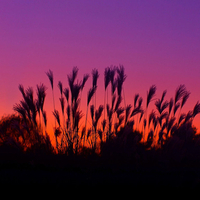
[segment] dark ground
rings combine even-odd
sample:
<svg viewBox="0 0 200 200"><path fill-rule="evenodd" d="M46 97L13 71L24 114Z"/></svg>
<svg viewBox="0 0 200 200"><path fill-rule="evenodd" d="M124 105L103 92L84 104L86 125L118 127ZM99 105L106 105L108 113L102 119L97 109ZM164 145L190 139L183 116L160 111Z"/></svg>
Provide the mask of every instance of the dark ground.
<svg viewBox="0 0 200 200"><path fill-rule="evenodd" d="M9 155L1 157L0 168L0 183L4 185L25 185L50 186L54 185L56 187L65 186L100 186L104 185L115 186L132 186L137 189L142 187L153 189L162 187L163 188L181 187L194 188L200 186L200 168L198 163L187 163L187 162L180 164L164 162L163 161L154 163L136 163L130 158L107 158L103 158L96 155L84 157L79 156L71 157L64 155L42 155L38 156L15 153L13 156Z"/></svg>

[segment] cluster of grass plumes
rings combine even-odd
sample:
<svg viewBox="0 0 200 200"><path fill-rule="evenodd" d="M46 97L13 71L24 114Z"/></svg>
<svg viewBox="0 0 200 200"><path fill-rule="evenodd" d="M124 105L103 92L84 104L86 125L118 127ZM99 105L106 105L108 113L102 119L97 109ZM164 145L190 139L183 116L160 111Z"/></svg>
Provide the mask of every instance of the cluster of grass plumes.
<svg viewBox="0 0 200 200"><path fill-rule="evenodd" d="M165 98L167 91L163 91L161 98L155 98L156 92L156 86L152 85L148 90L145 105L142 97L138 94L134 95L133 105L126 103L125 98L124 83L126 76L124 66L115 66L107 67L104 72L104 86L105 90L104 97L104 104L96 106L96 94L98 83L99 73L97 69L92 69L92 84L87 93L86 113L84 115L80 107L82 92L90 74L85 74L80 82L77 78L78 74L78 68L74 67L71 73L67 75L68 86L64 88L61 81L58 82L58 88L60 92L60 103L61 115L55 104L54 89L54 80L53 73L50 69L46 74L49 79L52 91L53 103L53 109L52 113L55 119L54 132L56 146L54 149L47 130L47 117L44 108L47 87L42 84L36 86L36 97L34 100L34 91L30 86L25 90L23 86L19 84L19 89L22 94L23 99L19 103L14 105L13 109L18 115L14 123L16 135L20 135L20 144L25 149L29 146L38 144L38 146L42 145L50 151L62 154L73 155L82 154L90 149L90 153L113 154L113 149L115 149L115 153L120 151L131 155L137 148L151 149L164 146L174 136L184 128L190 132L194 118L200 111L200 104L198 101L193 109L187 113L181 113L182 109L189 97L190 93L184 85L180 85L175 92L175 96L168 101ZM149 112L149 104L154 104L156 108ZM85 123L81 127L80 122L85 115ZM90 119L91 123L87 123Z"/></svg>
<svg viewBox="0 0 200 200"><path fill-rule="evenodd" d="M25 151L26 149L34 146L38 146L38 148L43 145L46 145L46 148L50 150L50 152L53 148L51 144L50 138L46 130L47 124L47 120L46 111L42 108L44 108L44 103L46 96L46 90L47 88L42 84L38 85L37 84L36 94L37 92L37 97L38 98L34 99L34 93L33 88L29 87L25 90L23 86L19 84L19 89L22 94L23 100L13 106L14 111L18 112L18 116L13 116L9 119L7 119L7 121L11 120L13 121L9 124L15 131L17 138L17 143L21 143L20 144ZM7 133L7 131L3 133Z"/></svg>

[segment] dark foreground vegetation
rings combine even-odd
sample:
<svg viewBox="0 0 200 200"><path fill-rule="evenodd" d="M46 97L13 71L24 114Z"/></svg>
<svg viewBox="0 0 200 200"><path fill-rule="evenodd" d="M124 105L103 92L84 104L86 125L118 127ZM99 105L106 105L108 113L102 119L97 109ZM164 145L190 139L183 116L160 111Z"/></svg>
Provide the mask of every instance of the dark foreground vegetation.
<svg viewBox="0 0 200 200"><path fill-rule="evenodd" d="M94 185L108 184L113 185L132 185L136 188L141 187L153 188L162 187L195 187L200 186L200 137L192 123L195 116L200 113L200 105L198 101L193 110L186 113L181 112L190 94L186 89L184 85L180 85L175 92L175 97L165 101L166 89L160 98L155 98L156 86L152 85L147 93L146 101L143 108L143 98L136 94L132 105L125 102L125 95L123 84L126 78L123 66L109 67L105 69L104 78L105 93L103 105L96 106L96 96L97 82L99 75L95 68L92 72L92 85L88 92L84 126L80 127L80 123L83 113L80 109L81 94L89 75L85 74L82 81L77 81L78 68L73 68L72 73L67 76L69 88L64 88L60 80L58 84L60 92L61 116L54 102L54 84L52 71L46 72L51 84L55 125L54 129L55 147L47 132L47 118L44 106L47 88L42 84L37 86L35 99L33 89L30 87L25 90L23 86L19 86L23 99L12 108L17 112L11 116L3 117L0 122L0 181L5 184L14 184L19 183L26 184L33 183L59 186L64 184L71 185L81 185L85 184ZM154 103L156 109L149 112L148 108L150 103ZM111 96L108 92L109 85L111 90Z"/></svg>

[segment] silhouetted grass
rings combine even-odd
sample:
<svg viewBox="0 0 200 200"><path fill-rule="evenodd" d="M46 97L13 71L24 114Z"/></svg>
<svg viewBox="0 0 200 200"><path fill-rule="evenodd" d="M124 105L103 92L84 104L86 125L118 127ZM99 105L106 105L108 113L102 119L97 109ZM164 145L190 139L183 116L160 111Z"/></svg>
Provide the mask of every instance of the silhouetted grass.
<svg viewBox="0 0 200 200"><path fill-rule="evenodd" d="M153 181L157 184L169 185L173 181L178 180L177 186L186 185L190 175L181 183L182 171L186 170L189 175L192 169L195 174L190 181L195 185L198 185L200 180L199 174L200 160L200 139L195 128L192 123L196 115L200 113L200 104L198 101L193 109L186 113L182 113L182 109L189 97L190 93L184 85L180 85L175 92L175 96L169 100L165 100L167 90L163 91L161 98L154 99L156 92L156 86L152 85L147 93L146 103L143 108L143 99L139 94L135 94L134 101L134 105L126 104L125 99L125 91L122 98L123 84L126 78L124 66L114 67L105 68L104 77L105 95L103 104L96 107L96 99L97 81L99 74L95 68L92 72L92 85L88 92L87 99L87 108L85 118L85 125L81 127L80 122L84 114L80 109L81 95L89 75L85 74L82 81L77 81L78 68L74 67L71 74L67 75L68 83L68 87L64 87L61 81L58 82L58 88L60 92L60 104L62 115L57 111L54 101L54 85L53 72L50 70L46 73L50 81L52 90L53 104L53 115L55 118L55 126L53 131L55 138L56 146L54 147L47 131L47 117L44 108L47 87L42 84L36 86L36 96L34 96L34 90L29 86L26 90L21 84L19 87L23 99L12 107L17 114L2 118L0 122L0 164L1 168L16 166L23 168L42 170L62 170L69 177L69 173L74 173L80 175L76 180L81 182L87 172L91 179L85 182L95 181L99 184L106 181L106 177L102 178L106 173L112 183L116 182L118 176L122 176L119 182L126 180L131 181L135 177L135 185ZM150 103L155 105L155 109L147 112ZM173 177L178 171L181 172L175 178ZM158 173L161 178L154 179ZM90 116L91 124L87 123ZM110 93L110 102L108 102L108 97ZM110 83L111 92L108 91ZM124 106L121 104L124 100Z"/></svg>

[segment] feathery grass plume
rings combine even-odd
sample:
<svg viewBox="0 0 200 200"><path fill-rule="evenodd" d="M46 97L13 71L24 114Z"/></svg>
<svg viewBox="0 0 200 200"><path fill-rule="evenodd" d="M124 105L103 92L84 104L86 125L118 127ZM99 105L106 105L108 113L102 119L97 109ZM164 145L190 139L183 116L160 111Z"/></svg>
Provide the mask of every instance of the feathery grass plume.
<svg viewBox="0 0 200 200"><path fill-rule="evenodd" d="M157 109L160 114L167 108L169 104L168 101L165 101L163 104L163 101L167 91L165 90L162 95L161 99L158 99L155 103Z"/></svg>
<svg viewBox="0 0 200 200"><path fill-rule="evenodd" d="M176 123L172 126L171 131L171 135L173 135L178 129L177 123Z"/></svg>
<svg viewBox="0 0 200 200"><path fill-rule="evenodd" d="M154 132L158 124L158 118L156 116L153 120Z"/></svg>
<svg viewBox="0 0 200 200"><path fill-rule="evenodd" d="M164 132L163 131L159 131L159 135L158 144L161 144L161 146L163 142L163 138Z"/></svg>
<svg viewBox="0 0 200 200"><path fill-rule="evenodd" d="M149 90L149 92L147 92L147 100L146 107L147 109L150 102L155 95L156 90L156 86L154 85L152 85Z"/></svg>
<svg viewBox="0 0 200 200"><path fill-rule="evenodd" d="M78 132L79 124L79 123L81 119L83 116L83 115L82 111L76 111L75 115L74 119L75 117L74 128L75 131L75 128Z"/></svg>
<svg viewBox="0 0 200 200"><path fill-rule="evenodd" d="M116 95L114 93L112 96L112 100L111 109L115 108L114 107L114 104L116 99Z"/></svg>
<svg viewBox="0 0 200 200"><path fill-rule="evenodd" d="M63 90L63 86L61 81L58 82L58 87L60 91L61 96L62 96Z"/></svg>
<svg viewBox="0 0 200 200"><path fill-rule="evenodd" d="M161 100L161 104L162 103L166 95L167 91L168 90L164 90L162 94Z"/></svg>
<svg viewBox="0 0 200 200"><path fill-rule="evenodd" d="M112 136L111 130L112 128L112 123L113 122L109 121L108 126L107 139L111 138L109 137Z"/></svg>
<svg viewBox="0 0 200 200"><path fill-rule="evenodd" d="M67 88L65 88L63 92L65 96L68 103L69 103L69 89Z"/></svg>
<svg viewBox="0 0 200 200"><path fill-rule="evenodd" d="M180 124L183 119L181 117L181 112L182 108L185 104L188 98L189 98L190 92L189 92L185 90L182 96L182 100L180 106L179 114L179 118L178 121L177 119L178 123L179 126L179 122Z"/></svg>
<svg viewBox="0 0 200 200"><path fill-rule="evenodd" d="M70 87L71 94L73 94L73 90L75 79L77 78L78 72L78 68L77 67L73 67L72 72L70 75L67 75L69 87Z"/></svg>
<svg viewBox="0 0 200 200"><path fill-rule="evenodd" d="M106 106L107 115L109 118L110 112L111 108L110 110L110 105L108 103Z"/></svg>
<svg viewBox="0 0 200 200"><path fill-rule="evenodd" d="M139 97L139 96L138 92L136 95L135 93L134 100L134 109L136 107L137 101Z"/></svg>
<svg viewBox="0 0 200 200"><path fill-rule="evenodd" d="M108 68L105 68L104 75L104 84L105 90L106 90L111 80L110 79L110 70L111 72L110 67L106 67Z"/></svg>
<svg viewBox="0 0 200 200"><path fill-rule="evenodd" d="M81 90L81 83L78 83L73 85L72 94L72 102L76 102L78 98L79 94Z"/></svg>
<svg viewBox="0 0 200 200"><path fill-rule="evenodd" d="M70 121L70 117L71 109L69 104L66 109L67 116L69 121Z"/></svg>
<svg viewBox="0 0 200 200"><path fill-rule="evenodd" d="M83 79L81 86L81 90L83 90L84 87L87 80L88 80L89 76L89 74L84 74Z"/></svg>
<svg viewBox="0 0 200 200"><path fill-rule="evenodd" d="M118 81L116 78L112 83L111 81L112 89L112 95L114 95L117 85Z"/></svg>
<svg viewBox="0 0 200 200"><path fill-rule="evenodd" d="M26 103L27 104L29 109L31 112L31 117L30 121L31 119L37 127L36 117L37 115L37 108L36 103L33 98L33 89L32 87L28 87L25 92L25 97L26 95L25 99Z"/></svg>
<svg viewBox="0 0 200 200"><path fill-rule="evenodd" d="M166 121L167 125L169 121L169 117L170 117L168 112L167 111Z"/></svg>
<svg viewBox="0 0 200 200"><path fill-rule="evenodd" d="M98 130L98 134L100 138L100 139L102 143L102 138L103 132L100 130Z"/></svg>
<svg viewBox="0 0 200 200"><path fill-rule="evenodd" d="M94 120L94 105L91 105L90 108L90 112L92 120L93 122Z"/></svg>
<svg viewBox="0 0 200 200"><path fill-rule="evenodd" d="M80 103L80 99L77 100L77 101L73 103L72 108L72 117L74 118L76 113L78 110Z"/></svg>
<svg viewBox="0 0 200 200"><path fill-rule="evenodd" d="M60 128L60 119L59 112L56 110L54 110L53 113L54 116L57 121L57 122Z"/></svg>
<svg viewBox="0 0 200 200"><path fill-rule="evenodd" d="M87 106L88 106L97 88L97 86L90 88L88 92L87 99Z"/></svg>
<svg viewBox="0 0 200 200"><path fill-rule="evenodd" d="M119 119L118 123L118 127L120 127L121 126L124 119L124 116L120 116Z"/></svg>
<svg viewBox="0 0 200 200"><path fill-rule="evenodd" d="M62 131L61 132L60 127L56 127L58 128L55 128L54 134L57 138L58 137L61 135Z"/></svg>
<svg viewBox="0 0 200 200"><path fill-rule="evenodd" d="M37 125L37 121L36 120L37 114L37 110L35 106L35 109L32 110L32 119L35 125L36 127Z"/></svg>
<svg viewBox="0 0 200 200"><path fill-rule="evenodd" d="M144 110L141 110L140 114L141 113L140 115L139 122L141 122L141 120L144 114Z"/></svg>
<svg viewBox="0 0 200 200"><path fill-rule="evenodd" d="M69 117L66 121L66 129L69 130L70 128L70 119ZM69 141L69 138L67 134L68 139Z"/></svg>
<svg viewBox="0 0 200 200"><path fill-rule="evenodd" d="M85 135L86 131L85 127L83 127L81 133L81 141Z"/></svg>
<svg viewBox="0 0 200 200"><path fill-rule="evenodd" d="M98 122L98 121L100 118L102 114L104 107L105 106L101 105L99 107L95 112L95 118L97 124Z"/></svg>
<svg viewBox="0 0 200 200"><path fill-rule="evenodd" d="M126 125L131 111L132 105L130 104L126 106L125 113L125 125Z"/></svg>
<svg viewBox="0 0 200 200"><path fill-rule="evenodd" d="M93 81L92 79L93 83L93 88L96 87L97 87L97 81L99 77L99 73L97 69L93 69L92 72L92 77ZM93 101L94 99L94 107L96 111L96 89L95 91L95 95Z"/></svg>
<svg viewBox="0 0 200 200"><path fill-rule="evenodd" d="M162 103L164 104L161 105L161 113L168 107L169 103L170 102L166 101Z"/></svg>
<svg viewBox="0 0 200 200"><path fill-rule="evenodd" d="M167 124L167 137L172 128L176 119L175 117L171 117L168 123Z"/></svg>
<svg viewBox="0 0 200 200"><path fill-rule="evenodd" d="M143 144L145 140L145 133L147 122L146 118L144 118L143 123L144 128L143 137Z"/></svg>
<svg viewBox="0 0 200 200"><path fill-rule="evenodd" d="M115 132L116 134L119 127L119 123L117 122L115 122L114 127Z"/></svg>
<svg viewBox="0 0 200 200"><path fill-rule="evenodd" d="M100 107L95 111L95 121L93 122L95 133L95 144L94 148L96 149L96 134L97 130L96 132L97 128L97 125L100 118L102 114L104 108L103 105L98 106Z"/></svg>
<svg viewBox="0 0 200 200"><path fill-rule="evenodd" d="M65 102L64 97L60 97L62 98L59 98L61 105L62 112L64 115L64 110Z"/></svg>
<svg viewBox="0 0 200 200"><path fill-rule="evenodd" d="M167 123L165 121L161 127L161 131L163 132L167 126Z"/></svg>
<svg viewBox="0 0 200 200"><path fill-rule="evenodd" d="M28 87L25 92L26 93L26 95L25 94L26 98L25 99L27 101L27 103L30 106L29 103L33 103L35 101L33 100L33 88L32 87ZM27 100L26 99L27 99Z"/></svg>
<svg viewBox="0 0 200 200"><path fill-rule="evenodd" d="M45 131L45 141L49 151L50 149L52 153L53 147L54 146L52 146L50 138L48 133Z"/></svg>
<svg viewBox="0 0 200 200"><path fill-rule="evenodd" d="M115 111L117 111L122 101L122 97L120 96L119 95L115 106L114 112Z"/></svg>
<svg viewBox="0 0 200 200"><path fill-rule="evenodd" d="M124 68L121 64L117 69L118 76L117 79L117 87L118 95L121 96L122 88L124 82L127 76L125 75Z"/></svg>
<svg viewBox="0 0 200 200"><path fill-rule="evenodd" d="M160 124L161 128L162 126L162 121L163 119L168 117L168 113L166 112L162 113L159 117L158 115L158 120Z"/></svg>
<svg viewBox="0 0 200 200"><path fill-rule="evenodd" d="M35 103L36 105L37 112L39 113L39 118L40 116L40 109L39 100L37 99Z"/></svg>
<svg viewBox="0 0 200 200"><path fill-rule="evenodd" d="M87 132L87 141L92 131L91 130L90 128Z"/></svg>
<svg viewBox="0 0 200 200"><path fill-rule="evenodd" d="M144 126L145 127L146 127L147 121L145 118L143 122Z"/></svg>
<svg viewBox="0 0 200 200"><path fill-rule="evenodd" d="M38 126L36 118L37 118L37 110L35 105L34 103L34 107L31 112L32 112L32 120L35 126Z"/></svg>
<svg viewBox="0 0 200 200"><path fill-rule="evenodd" d="M155 104L156 108L161 115L161 100L159 99L157 100L156 100Z"/></svg>
<svg viewBox="0 0 200 200"><path fill-rule="evenodd" d="M192 114L193 118L198 114L200 113L200 105L199 100L195 105L193 109L193 113Z"/></svg>
<svg viewBox="0 0 200 200"><path fill-rule="evenodd" d="M185 85L181 85L176 89L174 103L176 104L185 94L186 93L186 89Z"/></svg>
<svg viewBox="0 0 200 200"><path fill-rule="evenodd" d="M106 125L106 120L105 118L102 122L102 129L104 133Z"/></svg>
<svg viewBox="0 0 200 200"><path fill-rule="evenodd" d="M79 69L78 69L76 65L75 67L73 67L71 76L72 80L72 83L74 83L74 82L77 77Z"/></svg>
<svg viewBox="0 0 200 200"><path fill-rule="evenodd" d="M149 141L153 139L153 132L154 134L153 130L149 130L151 131L148 133L147 141Z"/></svg>
<svg viewBox="0 0 200 200"><path fill-rule="evenodd" d="M134 108L132 112L130 117L132 117L139 113L141 113L142 109L141 109L137 107L135 108Z"/></svg>
<svg viewBox="0 0 200 200"><path fill-rule="evenodd" d="M122 85L123 83L120 78L121 77L117 77L117 88L118 96L121 96L122 89Z"/></svg>
<svg viewBox="0 0 200 200"><path fill-rule="evenodd" d="M42 113L43 111L44 102L45 100L47 87L43 84L38 85L36 86L37 88L36 92L37 94L38 99L37 103L38 101L38 106L39 110L37 111L41 110Z"/></svg>
<svg viewBox="0 0 200 200"><path fill-rule="evenodd" d="M184 120L186 116L187 115L183 113L182 115L181 113L179 120L178 121L178 125L180 125L183 120Z"/></svg>
<svg viewBox="0 0 200 200"><path fill-rule="evenodd" d="M99 74L97 69L93 69L92 72L93 83L93 87L97 87L97 79L99 78Z"/></svg>
<svg viewBox="0 0 200 200"><path fill-rule="evenodd" d="M142 108L141 107L143 101L143 98L141 96L138 101L138 108Z"/></svg>
<svg viewBox="0 0 200 200"><path fill-rule="evenodd" d="M125 108L120 107L116 110L117 116L118 119L122 113L123 115L124 109Z"/></svg>
<svg viewBox="0 0 200 200"><path fill-rule="evenodd" d="M111 66L110 69L110 80L112 85L114 83L114 79L116 70L116 67L114 66L115 67Z"/></svg>
<svg viewBox="0 0 200 200"><path fill-rule="evenodd" d="M110 107L108 103L106 106L107 112L107 114L109 122L111 122L112 117L113 113L113 111Z"/></svg>
<svg viewBox="0 0 200 200"><path fill-rule="evenodd" d="M60 136L62 132L61 133L60 127L56 127L58 128L55 128L54 133L56 141L56 148L58 151L58 142L57 137L59 137Z"/></svg>
<svg viewBox="0 0 200 200"><path fill-rule="evenodd" d="M57 138L58 137L60 136L62 132L59 127L57 127L54 132L54 134Z"/></svg>
<svg viewBox="0 0 200 200"><path fill-rule="evenodd" d="M95 87L90 88L88 92L87 99L87 108L85 120L85 126L87 132L87 120L88 110L89 104L93 96L94 95L97 88L97 86L93 86Z"/></svg>
<svg viewBox="0 0 200 200"><path fill-rule="evenodd" d="M117 67L117 72L119 77L122 82L124 82L125 81L127 76L125 74L125 70L123 65L119 65L119 67Z"/></svg>
<svg viewBox="0 0 200 200"><path fill-rule="evenodd" d="M30 110L28 105L26 101L22 100L21 99L20 103L23 108L24 108L25 112L25 113L28 117L28 118L31 122L31 110Z"/></svg>
<svg viewBox="0 0 200 200"><path fill-rule="evenodd" d="M22 116L25 121L26 119L26 111L24 107L20 104L16 103L13 107L13 110L17 112L18 114Z"/></svg>
<svg viewBox="0 0 200 200"><path fill-rule="evenodd" d="M26 97L25 93L24 88L22 84L19 84L18 89L19 87L20 92L21 92L24 99L25 99L25 95Z"/></svg>
<svg viewBox="0 0 200 200"><path fill-rule="evenodd" d="M54 87L53 78L53 72L49 69L48 73L47 71L46 74L48 77L49 78L52 90L53 104L53 108L55 111L55 105L54 94L53 85ZM56 118L55 120L55 128L56 126Z"/></svg>
<svg viewBox="0 0 200 200"><path fill-rule="evenodd" d="M176 103L174 106L173 114L174 114L175 116L176 112L180 106L180 103Z"/></svg>
<svg viewBox="0 0 200 200"><path fill-rule="evenodd" d="M47 118L46 111L42 110L44 111L42 112L44 121L45 127L47 127Z"/></svg>
<svg viewBox="0 0 200 200"><path fill-rule="evenodd" d="M169 104L169 115L170 115L172 108L174 104L174 102L173 98L171 98Z"/></svg>
<svg viewBox="0 0 200 200"><path fill-rule="evenodd" d="M109 84L111 80L110 77L110 70L111 72L110 67L106 67L108 68L105 68L104 75L104 86L105 90L104 95L104 107L106 107L106 91ZM104 110L104 121L105 119L105 108ZM108 92L107 94L107 104L108 102Z"/></svg>
<svg viewBox="0 0 200 200"><path fill-rule="evenodd" d="M52 89L53 89L53 72L49 69L48 73L47 71L46 74L48 77L50 81Z"/></svg>
<svg viewBox="0 0 200 200"><path fill-rule="evenodd" d="M184 106L190 95L190 92L186 91L183 96L181 104L181 108Z"/></svg>
<svg viewBox="0 0 200 200"><path fill-rule="evenodd" d="M151 121L154 121L156 117L156 114L154 110L152 110L149 116L149 120L148 127L150 127Z"/></svg>
<svg viewBox="0 0 200 200"><path fill-rule="evenodd" d="M193 111L188 111L188 112L185 118L184 122L185 124L191 119L192 119L194 113L194 109Z"/></svg>

